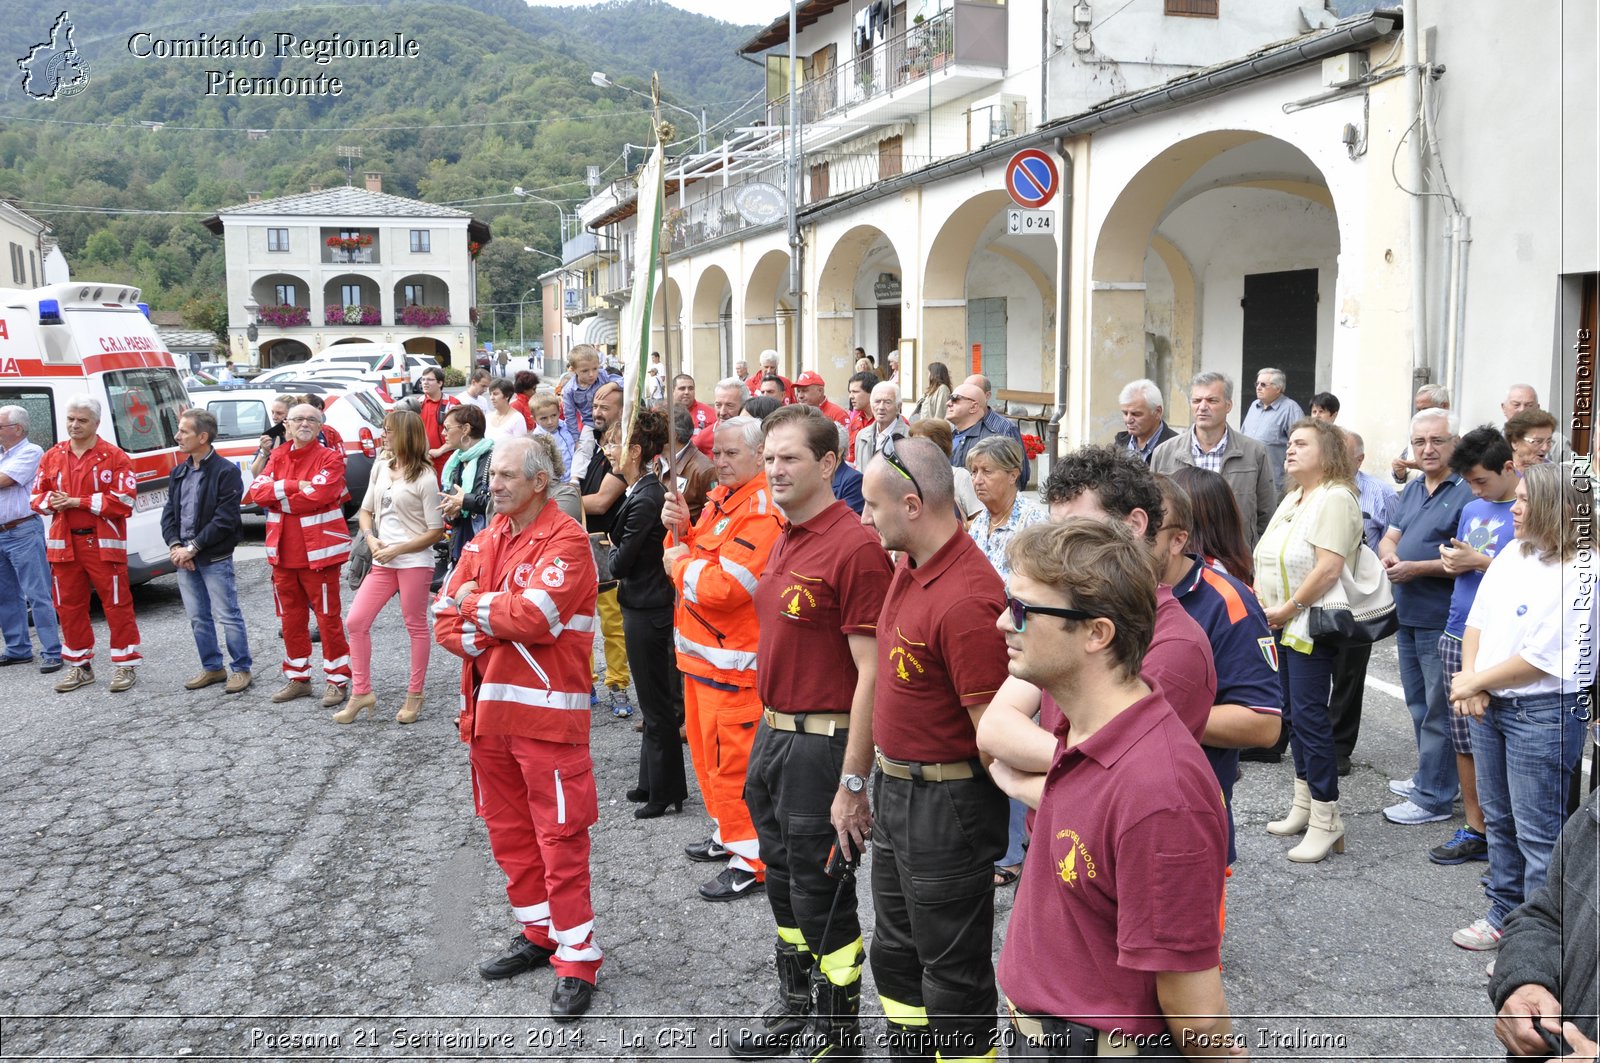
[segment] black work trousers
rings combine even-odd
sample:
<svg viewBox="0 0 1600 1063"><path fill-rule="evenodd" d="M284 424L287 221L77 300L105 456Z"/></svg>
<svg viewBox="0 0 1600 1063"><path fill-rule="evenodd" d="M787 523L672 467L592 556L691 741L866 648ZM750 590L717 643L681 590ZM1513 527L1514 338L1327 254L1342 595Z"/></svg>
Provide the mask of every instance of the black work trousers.
<svg viewBox="0 0 1600 1063"><path fill-rule="evenodd" d="M673 611L671 606L647 609L621 608L624 639L644 725L637 786L646 793L648 802L668 805L684 800L687 795L687 783L676 714L673 705L673 688L682 688L673 645Z"/></svg>
<svg viewBox="0 0 1600 1063"><path fill-rule="evenodd" d="M1343 645L1337 650L1333 665L1332 690L1329 707L1335 753L1339 757L1350 758L1358 742L1364 695L1364 686L1372 649L1371 644Z"/></svg>
<svg viewBox="0 0 1600 1063"><path fill-rule="evenodd" d="M854 880L841 885L824 871L829 851L836 838L830 815L842 771L847 730L828 736L776 730L763 721L759 723L749 762L743 795L758 836L762 858L766 863L766 894L780 931L799 930L806 946L820 961L861 938ZM828 924L830 907L834 908L832 923Z"/></svg>
<svg viewBox="0 0 1600 1063"><path fill-rule="evenodd" d="M992 957L994 902L993 870L1007 847L1009 807L1005 795L981 772L972 779L937 782L898 779L876 774L872 882L876 922L869 958L886 1017L925 1017L941 1058L978 1058L995 1046L997 993Z"/></svg>

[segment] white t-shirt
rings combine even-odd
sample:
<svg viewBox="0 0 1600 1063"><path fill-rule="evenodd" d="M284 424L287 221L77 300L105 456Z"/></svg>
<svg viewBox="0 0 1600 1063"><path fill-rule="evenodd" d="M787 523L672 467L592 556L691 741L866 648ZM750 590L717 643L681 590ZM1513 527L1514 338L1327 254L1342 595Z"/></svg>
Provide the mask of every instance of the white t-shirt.
<svg viewBox="0 0 1600 1063"><path fill-rule="evenodd" d="M495 440L509 439L527 435L528 431L525 418L515 407L509 409L505 420L500 420L492 410L486 414L486 437Z"/></svg>
<svg viewBox="0 0 1600 1063"><path fill-rule="evenodd" d="M1505 697L1577 692L1593 682L1595 671L1595 557L1590 551L1564 564L1540 562L1535 553L1525 556L1520 542L1515 540L1502 549L1483 576L1465 624L1480 631L1476 668L1482 671L1518 655L1547 675L1521 687L1492 690L1493 695Z"/></svg>

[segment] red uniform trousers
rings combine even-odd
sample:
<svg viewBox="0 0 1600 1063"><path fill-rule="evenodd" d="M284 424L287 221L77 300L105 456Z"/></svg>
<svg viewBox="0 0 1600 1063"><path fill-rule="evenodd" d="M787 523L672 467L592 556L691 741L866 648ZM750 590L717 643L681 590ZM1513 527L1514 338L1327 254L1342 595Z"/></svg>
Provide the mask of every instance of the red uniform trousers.
<svg viewBox="0 0 1600 1063"><path fill-rule="evenodd" d="M712 837L731 853L730 866L754 872L759 880L765 880L765 863L760 859L759 840L743 797L748 762L763 707L754 688L721 689L684 674L685 723L695 775L710 816L718 824Z"/></svg>
<svg viewBox="0 0 1600 1063"><path fill-rule="evenodd" d="M277 614L280 619L285 650L282 670L287 680L307 682L311 680L310 656L312 651L308 612L316 612L324 661L323 667L327 683L344 688L350 681L350 661L348 643L341 616L340 587L341 566L335 565L318 570L272 566L271 571Z"/></svg>
<svg viewBox="0 0 1600 1063"><path fill-rule="evenodd" d="M507 896L528 940L553 952L550 964L558 976L572 976L594 984L603 954L593 938L594 916L590 893L590 826L598 820L597 794L589 746L547 742L522 736L488 735L473 737L469 750L477 815L485 821L494 858L508 878Z"/></svg>
<svg viewBox="0 0 1600 1063"><path fill-rule="evenodd" d="M97 548L85 543L92 535L69 534L65 538L73 555L72 562L51 562L53 601L60 623L62 642L62 660L69 666L89 666L94 658L95 636L89 614L91 588L99 597L109 630L110 656L114 665L137 666L142 662L139 633L135 617L126 562L104 560Z"/></svg>

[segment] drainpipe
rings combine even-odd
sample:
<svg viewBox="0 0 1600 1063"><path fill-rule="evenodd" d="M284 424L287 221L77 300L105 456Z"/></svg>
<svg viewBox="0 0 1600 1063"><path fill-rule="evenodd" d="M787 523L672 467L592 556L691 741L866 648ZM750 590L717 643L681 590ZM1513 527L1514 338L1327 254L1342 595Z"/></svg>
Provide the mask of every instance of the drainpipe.
<svg viewBox="0 0 1600 1063"><path fill-rule="evenodd" d="M793 337L794 359L793 371L798 373L802 367L804 316L803 310L801 254L802 249L798 218L799 175L801 142L797 98L798 83L797 70L797 0L789 0L788 122L791 141L787 162L788 240L790 251L790 286L795 300Z"/></svg>
<svg viewBox="0 0 1600 1063"><path fill-rule="evenodd" d="M1073 214L1073 190L1074 162L1063 137L1055 139L1055 147L1061 159L1060 175L1061 189L1058 284L1057 335L1062 338L1057 344L1057 358L1055 392L1055 408L1045 430L1045 453L1052 468L1059 452L1061 422L1065 414L1068 394L1071 324L1071 246ZM1037 481L1042 483L1042 472Z"/></svg>
<svg viewBox="0 0 1600 1063"><path fill-rule="evenodd" d="M1422 88L1419 49L1421 30L1418 0L1404 0L1402 18L1404 50L1406 100L1415 120L1411 127L1411 147L1405 153L1402 183L1410 192L1409 221L1409 242L1411 265L1412 374L1414 388L1433 376L1429 362L1426 329L1426 296L1425 201L1421 194L1424 146L1426 131L1422 108Z"/></svg>

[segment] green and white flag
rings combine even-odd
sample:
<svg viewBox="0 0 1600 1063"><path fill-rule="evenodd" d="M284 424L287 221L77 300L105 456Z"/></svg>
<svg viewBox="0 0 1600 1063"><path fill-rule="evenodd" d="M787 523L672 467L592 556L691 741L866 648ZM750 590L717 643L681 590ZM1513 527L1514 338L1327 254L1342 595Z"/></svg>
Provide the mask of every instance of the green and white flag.
<svg viewBox="0 0 1600 1063"><path fill-rule="evenodd" d="M640 174L637 195L637 220L633 288L628 304L627 320L620 337L624 369L624 405L622 413L621 454L626 454L635 415L648 405L645 392L654 300L660 271L661 227L664 206L663 153L659 142Z"/></svg>

